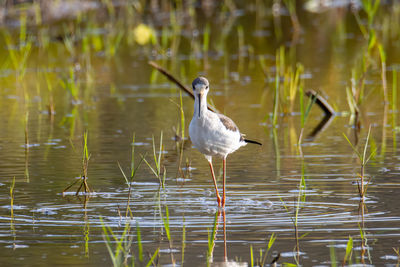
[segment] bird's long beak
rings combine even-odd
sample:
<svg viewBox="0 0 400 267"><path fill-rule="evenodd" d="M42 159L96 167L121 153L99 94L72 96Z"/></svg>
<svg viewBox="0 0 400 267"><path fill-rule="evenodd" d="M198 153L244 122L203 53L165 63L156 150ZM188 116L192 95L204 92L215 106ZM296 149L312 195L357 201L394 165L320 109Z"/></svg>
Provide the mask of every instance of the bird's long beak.
<svg viewBox="0 0 400 267"><path fill-rule="evenodd" d="M198 116L200 119L201 109L201 100L202 94L197 94L199 101L198 112Z"/></svg>

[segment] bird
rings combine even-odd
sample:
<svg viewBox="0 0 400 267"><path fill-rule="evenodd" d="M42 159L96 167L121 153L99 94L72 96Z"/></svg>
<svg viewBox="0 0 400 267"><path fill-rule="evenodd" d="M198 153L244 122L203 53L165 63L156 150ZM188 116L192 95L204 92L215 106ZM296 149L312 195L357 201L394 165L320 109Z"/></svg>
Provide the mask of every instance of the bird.
<svg viewBox="0 0 400 267"><path fill-rule="evenodd" d="M263 145L261 143L251 140L245 138L245 135L240 133L239 129L232 119L222 114L209 110L207 104L207 95L209 91L209 81L204 77L198 77L192 81L193 92L195 99L193 117L189 126L189 135L192 143L197 150L203 154L208 161L215 189L217 198L218 207L225 208L226 198L225 184L226 182L226 160L227 156L248 143L259 145ZM212 160L213 157L220 157L223 161L223 193L222 200L219 194L213 167Z"/></svg>

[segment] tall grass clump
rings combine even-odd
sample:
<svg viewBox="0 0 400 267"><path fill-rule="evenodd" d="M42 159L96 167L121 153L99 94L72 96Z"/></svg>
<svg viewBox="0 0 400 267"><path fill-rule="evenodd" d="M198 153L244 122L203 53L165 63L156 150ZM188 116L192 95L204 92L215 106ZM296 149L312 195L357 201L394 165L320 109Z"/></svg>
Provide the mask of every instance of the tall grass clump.
<svg viewBox="0 0 400 267"><path fill-rule="evenodd" d="M362 75L360 79L360 84L364 80L368 70L372 66L371 61L373 61L373 52L377 51L381 65L381 75L383 96L385 104L389 103L388 94L386 73L387 69L387 55L381 40L378 36L375 23L376 17L381 1L379 0L362 0L361 3L362 10L363 10L367 17L367 26L365 26L358 12L354 12L356 20L359 26L361 32L366 40L368 40L368 44L363 55L363 71ZM358 99L356 98L356 99L358 103Z"/></svg>
<svg viewBox="0 0 400 267"><path fill-rule="evenodd" d="M183 106L182 90L179 90L179 103L174 102L176 101L171 100L171 102L175 104L178 108L179 109L180 123L176 128L174 126L175 136L175 140L178 141L183 141L185 138L185 116Z"/></svg>
<svg viewBox="0 0 400 267"><path fill-rule="evenodd" d="M141 156L143 160L153 173L158 179L161 187L165 190L165 186L166 170L164 166L162 172L162 167L161 162L163 150L163 133L161 130L159 148L157 157L157 153L155 145L155 139L152 135L153 153L154 167L146 160L144 156Z"/></svg>
<svg viewBox="0 0 400 267"><path fill-rule="evenodd" d="M376 151L376 149L371 151L370 154L367 154L368 146L370 137L371 127L370 125L368 132L364 146L363 150L360 152L351 142L347 136L343 133L344 138L345 138L350 145L352 149L357 156L360 162L360 172L358 175L360 179L361 180L357 181L359 195L362 201L363 200L367 191L368 186L370 182L370 179L365 185L365 168L370 159L375 155Z"/></svg>
<svg viewBox="0 0 400 267"><path fill-rule="evenodd" d="M298 189L297 199L295 205L294 210L291 212L288 207L283 201L281 198L281 201L286 211L289 215L292 221L294 228L295 247L294 248L294 259L297 265L300 265L300 246L299 241L309 233L304 233L303 235L299 236L298 228L300 212L306 201L306 188L305 169L305 165L303 160L302 159L302 164L301 175L298 186L297 191Z"/></svg>
<svg viewBox="0 0 400 267"><path fill-rule="evenodd" d="M266 264L267 256L268 256L271 249L276 240L277 237L275 233L273 233L270 237L267 243L267 246L264 252L260 247L259 256L259 258L255 259L254 257L253 248L254 247L250 246L250 265L251 267L256 266L265 266ZM273 259L271 264L272 264L277 261L277 258L279 258L279 254L277 257Z"/></svg>
<svg viewBox="0 0 400 267"><path fill-rule="evenodd" d="M90 157L90 155L88 149L88 141L87 143L88 131L84 132L83 148L82 155L82 171L80 179L78 179L70 185L63 190L63 194L74 185L80 181L81 181L81 183L76 192L76 196L78 196L82 189L83 187L83 192L86 194L90 194L91 191L88 185L87 181L88 175L87 176L88 169L88 165Z"/></svg>
<svg viewBox="0 0 400 267"><path fill-rule="evenodd" d="M63 88L70 93L73 98L72 104L76 104L80 103L79 98L80 85L76 78L74 66L69 68L69 73L68 77L65 77L60 80L60 84L62 87Z"/></svg>
<svg viewBox="0 0 400 267"><path fill-rule="evenodd" d="M128 187L128 196L126 210L125 217L128 217L128 213L132 215L132 212L130 208L130 204L131 196L133 181L136 175L137 170L138 170L142 163L144 158L141 159L136 167L135 166L135 157L134 159L135 151L135 135L134 133L132 137L131 150L131 161L130 168L131 170L129 179L128 179L119 162L118 163L119 168L125 180Z"/></svg>
<svg viewBox="0 0 400 267"><path fill-rule="evenodd" d="M108 226L104 223L102 218L100 216L100 221L102 226L103 232L103 237L112 262L113 266L117 267L124 266L135 266L135 262L139 266L156 266L155 260L159 253L159 248L153 253L147 263L143 261L143 246L140 231L138 224L136 225L137 243L137 252L134 251L132 246L134 234L131 230L130 221L126 222L124 229L120 236L114 233L110 226ZM135 254L137 254L137 258L136 260Z"/></svg>
<svg viewBox="0 0 400 267"><path fill-rule="evenodd" d="M274 95L273 99L273 103L272 124L276 127L279 111L284 114L289 115L293 114L296 98L300 90L303 86L303 80L300 78L304 71L304 67L301 63L291 64L287 64L287 59L285 50L285 46L281 46L276 52L275 75ZM266 70L264 61L260 59L260 63L264 72L269 76L268 72Z"/></svg>
<svg viewBox="0 0 400 267"><path fill-rule="evenodd" d="M177 105L177 106L179 110L180 122L177 127L172 127L175 132L175 137L177 152L179 156L177 175L181 175L181 177L185 178L185 174L182 169L183 155L184 148L185 142L185 116L183 106L182 90L179 90L179 104L173 101L172 102Z"/></svg>
<svg viewBox="0 0 400 267"><path fill-rule="evenodd" d="M21 83L26 73L28 59L32 49L33 43L32 38L27 36L27 30L26 32L27 24L27 17L25 13L21 13L20 18L19 38L16 40L11 34L4 30L4 37L7 48L7 51L9 56L9 60L16 74L16 79L17 83Z"/></svg>

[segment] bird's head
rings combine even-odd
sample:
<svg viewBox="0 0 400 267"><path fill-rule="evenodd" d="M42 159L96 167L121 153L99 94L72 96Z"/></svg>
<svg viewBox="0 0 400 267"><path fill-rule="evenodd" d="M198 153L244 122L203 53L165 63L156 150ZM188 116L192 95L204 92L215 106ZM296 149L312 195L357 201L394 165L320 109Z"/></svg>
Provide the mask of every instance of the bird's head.
<svg viewBox="0 0 400 267"><path fill-rule="evenodd" d="M192 83L192 85L193 91L195 95L200 97L201 96L208 93L209 89L209 83L207 79L203 77L197 77Z"/></svg>

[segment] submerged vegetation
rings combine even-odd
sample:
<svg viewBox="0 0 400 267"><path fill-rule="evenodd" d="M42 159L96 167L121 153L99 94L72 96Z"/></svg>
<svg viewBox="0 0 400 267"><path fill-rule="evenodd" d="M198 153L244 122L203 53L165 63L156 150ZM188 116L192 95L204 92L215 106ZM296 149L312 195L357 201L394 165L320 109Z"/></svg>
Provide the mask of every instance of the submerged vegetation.
<svg viewBox="0 0 400 267"><path fill-rule="evenodd" d="M63 0L59 1L0 1L0 124L0 175L0 190L8 185L1 208L10 210L0 221L8 226L3 234L16 253L10 257L42 260L17 250L25 245L36 251L36 240L42 238L66 237L66 233L79 226L80 232L61 245L54 239L42 242L61 250L62 257L76 265L110 263L117 266L209 265L223 261L248 262L251 267L277 263L289 266L319 264L338 265L400 263L399 250L392 227L378 225L376 231L366 226L376 220L397 221L400 216L387 200L379 187L381 182L389 198L400 184L390 174L400 169L397 165L399 43L400 35L400 3L396 1L362 0L358 1L241 1L178 1L112 0L90 1ZM198 74L208 76L216 87L211 98L222 113L232 113L248 135L254 135L266 144L264 150L246 150L233 165L227 188L232 192L226 210L218 210L209 199L209 181L187 137L188 120L193 104L188 96L192 91L186 86ZM48 228L58 228L60 221L63 234L48 233ZM79 178L66 188L76 170L81 170ZM76 198L65 193L77 183ZM75 151L75 144L82 144L82 150ZM83 246L83 257L76 251ZM88 185L89 159L91 179ZM355 180L354 169L360 170ZM60 193L68 198L56 198Z"/></svg>

